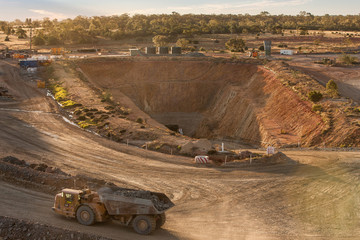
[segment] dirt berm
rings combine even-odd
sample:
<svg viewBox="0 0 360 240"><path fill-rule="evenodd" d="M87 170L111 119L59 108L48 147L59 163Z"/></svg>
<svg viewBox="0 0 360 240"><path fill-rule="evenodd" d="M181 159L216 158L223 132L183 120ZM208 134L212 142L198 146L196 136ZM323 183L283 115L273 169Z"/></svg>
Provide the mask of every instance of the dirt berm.
<svg viewBox="0 0 360 240"><path fill-rule="evenodd" d="M0 180L6 181L11 183L17 185L38 191L51 194L55 194L59 192L64 188L90 188L95 190L105 185L114 186L114 184L102 180L80 175L72 176L64 172L57 168L50 167L45 164L29 164L24 160L20 160L15 157L9 156L0 159Z"/></svg>
<svg viewBox="0 0 360 240"><path fill-rule="evenodd" d="M55 226L48 226L43 224L35 223L29 221L21 220L16 219L2 216L0 216L0 239L3 240L24 239L31 240L44 239L51 240L76 239L99 240L111 240L107 238L90 234L82 233L54 227Z"/></svg>

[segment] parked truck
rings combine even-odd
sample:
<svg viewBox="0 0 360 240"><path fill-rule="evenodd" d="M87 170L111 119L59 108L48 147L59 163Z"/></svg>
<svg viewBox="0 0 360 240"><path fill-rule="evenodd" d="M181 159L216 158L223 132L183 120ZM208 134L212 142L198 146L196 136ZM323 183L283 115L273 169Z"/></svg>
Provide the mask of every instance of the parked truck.
<svg viewBox="0 0 360 240"><path fill-rule="evenodd" d="M115 187L105 187L96 192L88 189L82 190L68 189L64 189L55 196L53 211L64 216L72 218L76 218L79 223L85 225L91 225L97 222L102 222L110 220L126 226L132 226L137 233L144 235L152 233L156 229L160 228L166 221L165 211L166 211L175 205L165 194L147 191L137 190Z"/></svg>

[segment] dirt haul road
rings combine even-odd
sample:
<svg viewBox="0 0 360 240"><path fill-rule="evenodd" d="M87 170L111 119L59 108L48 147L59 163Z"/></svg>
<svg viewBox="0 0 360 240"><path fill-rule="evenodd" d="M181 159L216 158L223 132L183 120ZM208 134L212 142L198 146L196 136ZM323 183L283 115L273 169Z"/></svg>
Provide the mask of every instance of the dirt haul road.
<svg viewBox="0 0 360 240"><path fill-rule="evenodd" d="M337 83L341 96L350 98L359 104L360 100L360 70L359 66L350 66L336 67L328 66L321 64L317 64L313 62L317 61L321 62L323 58L335 59L341 56L339 55L321 55L314 57L295 57L294 60L289 62L290 65L303 72L310 75L320 83L325 86L329 80L333 80ZM352 55L358 59L359 55Z"/></svg>
<svg viewBox="0 0 360 240"><path fill-rule="evenodd" d="M154 232L151 236L139 236L130 229L107 223L87 227L53 214L50 208L53 200L52 196L1 182L0 215L30 220L63 228L92 233L116 239L273 239L298 239L315 238L322 239L357 238L360 233L360 193L360 152L289 151L284 153L291 159L288 164L258 167L239 168L217 168L194 166L189 158L160 154L112 142L83 130L64 121L52 99L39 89L27 77L19 75L18 69L10 63L0 61L0 82L14 97L14 101L0 101L0 156L12 155L31 162L42 163L59 168L71 174L82 174L111 181L121 186L142 188L148 190L166 193L176 205L167 214L168 219L162 230Z"/></svg>

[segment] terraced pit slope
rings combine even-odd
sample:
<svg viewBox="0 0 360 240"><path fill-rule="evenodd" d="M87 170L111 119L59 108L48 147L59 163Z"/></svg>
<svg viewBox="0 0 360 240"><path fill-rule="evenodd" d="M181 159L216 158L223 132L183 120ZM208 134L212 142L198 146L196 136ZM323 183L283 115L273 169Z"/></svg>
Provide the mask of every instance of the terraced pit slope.
<svg viewBox="0 0 360 240"><path fill-rule="evenodd" d="M312 104L306 101L302 101L298 95L278 81L273 73L258 65L239 63L206 61L154 60L133 61L124 59L120 60L105 60L92 59L78 63L81 69L87 77L95 86L111 93L115 102L126 103L128 107L139 110L146 113L163 125L177 125L184 130L184 134L198 138L219 139L228 138L258 145L270 143L275 145L296 144L301 141L305 144L311 144L312 139L319 135L324 127L321 117L317 114L311 111ZM306 135L306 139L301 137Z"/></svg>

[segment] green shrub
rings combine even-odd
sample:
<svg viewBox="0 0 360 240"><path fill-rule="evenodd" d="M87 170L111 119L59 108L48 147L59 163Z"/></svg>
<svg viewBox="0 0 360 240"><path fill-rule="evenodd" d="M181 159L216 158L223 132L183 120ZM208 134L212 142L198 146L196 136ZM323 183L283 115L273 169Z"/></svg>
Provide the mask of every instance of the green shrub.
<svg viewBox="0 0 360 240"><path fill-rule="evenodd" d="M338 87L334 80L329 80L327 84L326 85L327 92L333 96L338 96Z"/></svg>
<svg viewBox="0 0 360 240"><path fill-rule="evenodd" d="M347 54L343 54L340 58L340 61L345 64L350 65L355 64L357 62L357 58Z"/></svg>
<svg viewBox="0 0 360 240"><path fill-rule="evenodd" d="M77 103L71 100L66 100L68 101L62 101L61 103L63 108L70 108L75 106L76 104Z"/></svg>
<svg viewBox="0 0 360 240"><path fill-rule="evenodd" d="M315 102L319 102L323 97L323 95L318 91L311 91L308 93L308 97L310 101Z"/></svg>
<svg viewBox="0 0 360 240"><path fill-rule="evenodd" d="M318 112L322 111L322 105L320 104L314 104L312 107L312 111L316 112L320 111Z"/></svg>
<svg viewBox="0 0 360 240"><path fill-rule="evenodd" d="M45 45L45 40L42 36L38 35L38 36L33 37L33 44L37 46L41 45Z"/></svg>
<svg viewBox="0 0 360 240"><path fill-rule="evenodd" d="M143 119L141 118L137 118L136 122L142 124L143 123Z"/></svg>
<svg viewBox="0 0 360 240"><path fill-rule="evenodd" d="M53 89L54 96L57 101L66 101L66 98L68 94L66 90L62 87L58 85L55 85L55 87Z"/></svg>
<svg viewBox="0 0 360 240"><path fill-rule="evenodd" d="M80 115L82 111L79 109L78 109L74 111L74 115Z"/></svg>
<svg viewBox="0 0 360 240"><path fill-rule="evenodd" d="M89 119L87 120L78 122L77 124L82 128L87 128L94 125L96 123L92 122L94 121Z"/></svg>
<svg viewBox="0 0 360 240"><path fill-rule="evenodd" d="M82 128L85 128L83 129L90 127L88 126L92 125L85 121L81 121L79 123L78 121L78 125Z"/></svg>
<svg viewBox="0 0 360 240"><path fill-rule="evenodd" d="M180 47L185 50L186 48L187 50L189 43L190 45L190 41L188 39L184 38L181 38L177 40L176 45L176 46Z"/></svg>
<svg viewBox="0 0 360 240"><path fill-rule="evenodd" d="M116 107L110 106L105 106L104 109L108 110L112 110Z"/></svg>
<svg viewBox="0 0 360 240"><path fill-rule="evenodd" d="M116 107L116 111L114 112L118 112L116 113L124 115L129 115L131 111L131 109L123 107L118 107L120 106Z"/></svg>
<svg viewBox="0 0 360 240"><path fill-rule="evenodd" d="M243 39L239 38L231 38L233 39L229 39L225 44L226 48L233 52L244 52L245 42Z"/></svg>
<svg viewBox="0 0 360 240"><path fill-rule="evenodd" d="M164 47L168 44L170 40L168 36L162 35L157 35L152 38L153 43L158 47Z"/></svg>
<svg viewBox="0 0 360 240"><path fill-rule="evenodd" d="M104 102L111 102L112 101L112 97L111 93L107 92L103 92L102 96L101 99L102 97L101 101Z"/></svg>

